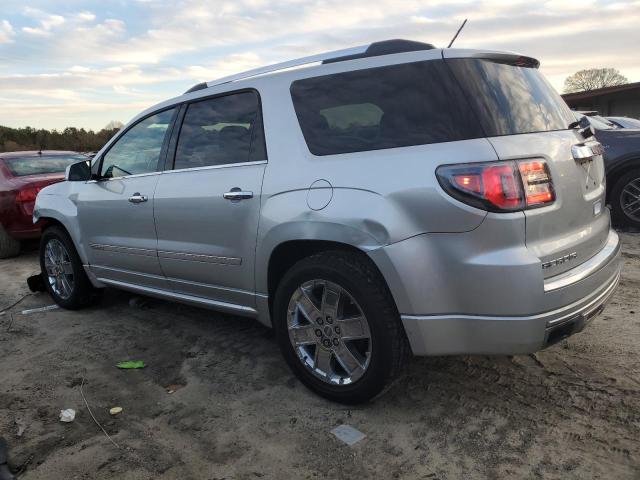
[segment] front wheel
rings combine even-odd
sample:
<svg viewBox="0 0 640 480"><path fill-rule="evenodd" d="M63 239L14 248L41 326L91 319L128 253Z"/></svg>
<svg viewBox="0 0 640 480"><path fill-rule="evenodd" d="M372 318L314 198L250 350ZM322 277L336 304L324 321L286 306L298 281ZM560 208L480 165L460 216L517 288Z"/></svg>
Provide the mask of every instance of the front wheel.
<svg viewBox="0 0 640 480"><path fill-rule="evenodd" d="M46 229L42 236L40 246L40 262L42 274L46 288L56 303L65 309L76 309L86 306L94 299L96 292L86 275L82 263L68 234L61 228L55 226Z"/></svg>
<svg viewBox="0 0 640 480"><path fill-rule="evenodd" d="M287 362L295 374L307 387L328 399L349 404L365 402L385 390L399 373L409 350L395 305L380 275L367 258L359 254L336 251L320 253L300 261L289 270L277 289L274 305L274 325L280 348Z"/></svg>
<svg viewBox="0 0 640 480"><path fill-rule="evenodd" d="M616 182L611 193L611 202L614 219L617 223L628 226L632 226L636 228L640 228L640 169L634 169L621 176Z"/></svg>

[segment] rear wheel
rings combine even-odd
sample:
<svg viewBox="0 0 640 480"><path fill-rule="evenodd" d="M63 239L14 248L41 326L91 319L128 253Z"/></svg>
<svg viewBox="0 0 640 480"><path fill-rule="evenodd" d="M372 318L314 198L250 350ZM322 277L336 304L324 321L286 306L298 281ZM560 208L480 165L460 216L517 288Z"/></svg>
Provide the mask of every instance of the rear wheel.
<svg viewBox="0 0 640 480"><path fill-rule="evenodd" d="M618 179L614 186L611 196L611 202L614 218L617 223L638 228L640 228L640 169L635 169L628 172Z"/></svg>
<svg viewBox="0 0 640 480"><path fill-rule="evenodd" d="M0 258L10 258L16 256L20 253L20 242L10 236L6 231L2 225L0 225Z"/></svg>
<svg viewBox="0 0 640 480"><path fill-rule="evenodd" d="M62 228L55 226L45 230L42 236L40 247L40 261L42 274L46 288L56 303L65 309L78 309L91 303L96 293L85 273L82 263L68 234Z"/></svg>
<svg viewBox="0 0 640 480"><path fill-rule="evenodd" d="M349 404L364 402L374 397L388 387L400 371L409 350L395 305L381 277L366 258L346 252L335 251L320 253L300 261L289 270L277 288L274 305L274 325L279 344L286 361L299 379L309 388L328 399Z"/></svg>

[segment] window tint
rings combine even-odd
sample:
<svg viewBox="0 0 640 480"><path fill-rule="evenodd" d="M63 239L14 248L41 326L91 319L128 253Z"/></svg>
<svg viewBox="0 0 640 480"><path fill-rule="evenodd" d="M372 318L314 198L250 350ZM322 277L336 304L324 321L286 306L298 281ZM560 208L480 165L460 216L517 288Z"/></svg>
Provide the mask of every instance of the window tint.
<svg viewBox="0 0 640 480"><path fill-rule="evenodd" d="M416 145L483 137L483 133L458 86L442 60L434 60L347 72L295 81L291 87L292 100L307 144L311 152L316 155L326 155Z"/></svg>
<svg viewBox="0 0 640 480"><path fill-rule="evenodd" d="M151 116L138 123L121 136L105 155L102 162L102 177L121 177L119 176L156 172L163 144L167 130L171 122L175 109L170 109Z"/></svg>
<svg viewBox="0 0 640 480"><path fill-rule="evenodd" d="M87 161L87 156L79 155L45 155L7 158L4 160L11 173L15 176L22 176L39 174L60 173L64 173L67 167L72 164L81 161Z"/></svg>
<svg viewBox="0 0 640 480"><path fill-rule="evenodd" d="M468 98L488 136L516 134L567 129L569 124L574 121L572 114L565 102L546 81L540 72L535 68L521 67L479 59L452 59L447 61L457 79L468 94Z"/></svg>
<svg viewBox="0 0 640 480"><path fill-rule="evenodd" d="M187 105L188 106L180 132L175 157L175 169L193 168L262 160L266 159L258 96L255 92L244 92L208 99Z"/></svg>

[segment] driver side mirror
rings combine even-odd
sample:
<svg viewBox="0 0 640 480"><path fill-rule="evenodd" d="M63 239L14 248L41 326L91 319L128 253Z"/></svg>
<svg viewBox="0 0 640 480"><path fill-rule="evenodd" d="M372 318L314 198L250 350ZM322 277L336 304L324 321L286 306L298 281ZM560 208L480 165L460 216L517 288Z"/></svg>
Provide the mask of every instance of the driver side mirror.
<svg viewBox="0 0 640 480"><path fill-rule="evenodd" d="M87 181L92 178L91 171L91 165L89 160L88 160L75 163L68 166L66 171L65 178L68 181Z"/></svg>

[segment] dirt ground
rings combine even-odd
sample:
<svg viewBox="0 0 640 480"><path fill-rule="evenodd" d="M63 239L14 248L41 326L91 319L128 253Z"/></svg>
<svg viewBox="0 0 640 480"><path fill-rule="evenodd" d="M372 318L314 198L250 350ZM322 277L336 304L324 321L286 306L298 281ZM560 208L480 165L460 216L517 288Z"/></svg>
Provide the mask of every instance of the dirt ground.
<svg viewBox="0 0 640 480"><path fill-rule="evenodd" d="M58 310L24 315L21 310L53 304L47 294L29 295L0 318L0 433L10 444L10 467L21 473L19 479L116 479L401 478L415 479L536 478L581 479L640 479L640 234L623 234L625 264L621 285L609 306L584 332L535 355L510 357L450 357L413 359L404 377L384 396L372 404L351 408L331 403L307 391L289 372L269 331L253 321L109 290L100 305L78 312ZM28 293L25 278L37 268L37 252L30 251L16 259L0 261L0 311ZM344 422L362 431L367 437L350 448L328 433ZM117 370L117 361L145 360L145 370ZM75 422L65 425L57 419L61 409L72 408L78 412ZM94 423L81 395L81 388L95 416L116 444L117 448ZM111 406L123 406L124 412L113 418L108 413Z"/></svg>

